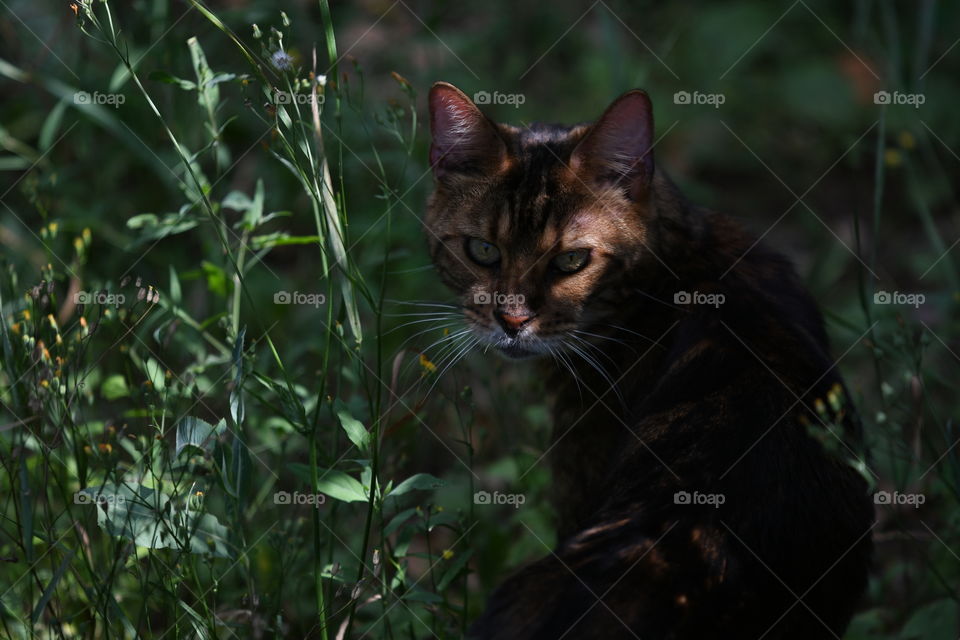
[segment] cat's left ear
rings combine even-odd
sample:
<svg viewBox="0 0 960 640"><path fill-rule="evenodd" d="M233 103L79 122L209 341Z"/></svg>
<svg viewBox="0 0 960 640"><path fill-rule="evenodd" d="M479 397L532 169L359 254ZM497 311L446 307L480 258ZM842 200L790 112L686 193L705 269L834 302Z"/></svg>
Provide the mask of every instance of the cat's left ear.
<svg viewBox="0 0 960 640"><path fill-rule="evenodd" d="M617 98L607 109L597 122L592 125L571 155L570 165L573 170L597 184L614 184L622 187L631 199L640 200L647 191L654 174L653 145L653 126L652 105L646 93L640 90L632 90Z"/></svg>

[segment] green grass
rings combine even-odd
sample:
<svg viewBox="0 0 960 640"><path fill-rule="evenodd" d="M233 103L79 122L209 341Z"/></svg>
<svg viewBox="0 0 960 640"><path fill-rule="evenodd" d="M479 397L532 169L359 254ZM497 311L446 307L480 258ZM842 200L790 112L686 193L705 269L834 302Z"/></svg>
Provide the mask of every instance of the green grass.
<svg viewBox="0 0 960 640"><path fill-rule="evenodd" d="M16 0L1 7L10 54L0 55L0 168L7 179L0 191L0 636L13 638L216 637L460 637L492 588L514 568L548 552L552 541L548 470L540 461L550 442L547 392L529 367L466 354L466 337L429 265L419 219L429 187L423 93L433 80L451 80L467 90L525 94L522 106L492 105L490 115L513 122L588 120L622 90L641 85L653 95L658 123L658 160L696 201L735 215L791 256L825 312L839 365L858 400L873 453L863 470L879 490L924 496L920 507L878 505L876 567L868 595L846 639L956 638L960 573L958 397L960 275L956 254L960 131L955 118L959 8L941 3L688 3L668 8L655 3L541 6L378 3L296 5L283 14L268 1L209 6L156 0L78 3L77 11ZM873 104L879 89L925 95L922 107ZM725 94L720 108L674 104L676 91ZM524 495L519 507L474 504L477 490ZM877 304L876 293L924 294L920 306Z"/></svg>

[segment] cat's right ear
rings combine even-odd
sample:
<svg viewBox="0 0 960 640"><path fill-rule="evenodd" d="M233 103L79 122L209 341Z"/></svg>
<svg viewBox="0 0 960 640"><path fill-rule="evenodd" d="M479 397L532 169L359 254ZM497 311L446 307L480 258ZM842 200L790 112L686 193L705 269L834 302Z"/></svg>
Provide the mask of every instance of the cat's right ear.
<svg viewBox="0 0 960 640"><path fill-rule="evenodd" d="M479 109L469 97L453 85L443 82L436 82L429 92L429 107L431 132L430 163L436 178L440 180L451 174L480 174L495 171L505 164L507 154L506 147L494 125Z"/></svg>

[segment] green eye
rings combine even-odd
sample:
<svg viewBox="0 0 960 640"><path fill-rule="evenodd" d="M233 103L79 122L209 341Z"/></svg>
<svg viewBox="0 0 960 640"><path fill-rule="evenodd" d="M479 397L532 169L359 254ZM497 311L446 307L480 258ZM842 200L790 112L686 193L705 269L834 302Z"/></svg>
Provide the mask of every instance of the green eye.
<svg viewBox="0 0 960 640"><path fill-rule="evenodd" d="M552 263L555 268L564 273L573 273L580 270L587 264L590 253L590 249L578 249L559 254L553 258Z"/></svg>
<svg viewBox="0 0 960 640"><path fill-rule="evenodd" d="M495 245L478 238L472 237L467 240L466 247L466 252L471 259L480 265L489 266L496 264L500 259L500 251Z"/></svg>

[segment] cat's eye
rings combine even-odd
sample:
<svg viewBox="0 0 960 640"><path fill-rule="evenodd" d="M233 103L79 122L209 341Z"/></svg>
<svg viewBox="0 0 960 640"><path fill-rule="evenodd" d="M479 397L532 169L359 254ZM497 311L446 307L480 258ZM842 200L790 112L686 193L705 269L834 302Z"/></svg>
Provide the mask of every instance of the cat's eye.
<svg viewBox="0 0 960 640"><path fill-rule="evenodd" d="M485 241L479 238L472 237L467 240L466 247L466 251L469 257L478 264L485 266L490 266L496 264L500 259L500 252L496 245Z"/></svg>
<svg viewBox="0 0 960 640"><path fill-rule="evenodd" d="M552 259L552 265L558 270L564 273L574 273L586 266L590 253L590 249L579 249L560 253Z"/></svg>

